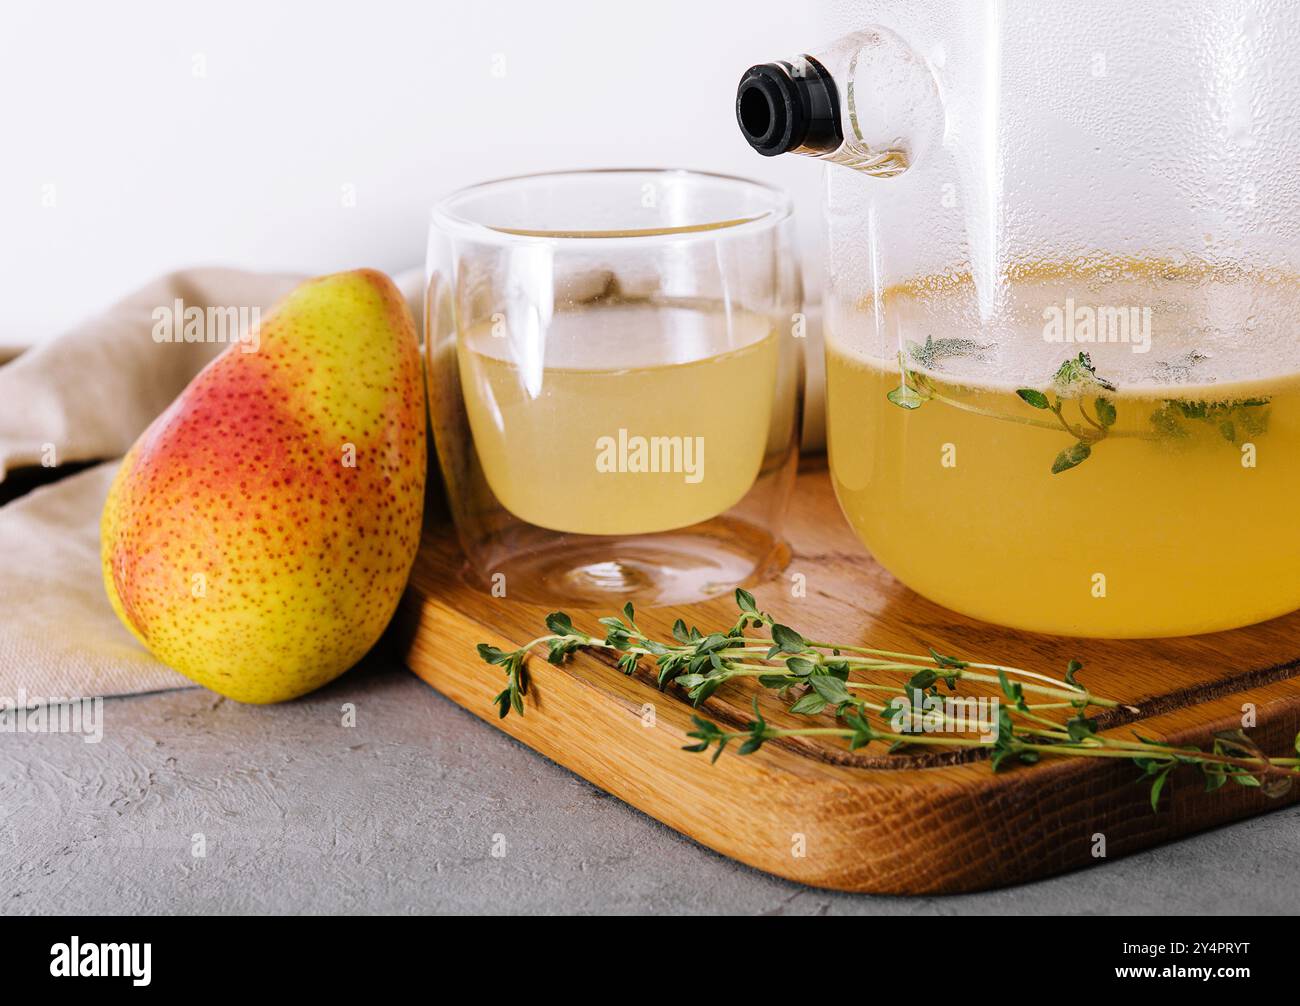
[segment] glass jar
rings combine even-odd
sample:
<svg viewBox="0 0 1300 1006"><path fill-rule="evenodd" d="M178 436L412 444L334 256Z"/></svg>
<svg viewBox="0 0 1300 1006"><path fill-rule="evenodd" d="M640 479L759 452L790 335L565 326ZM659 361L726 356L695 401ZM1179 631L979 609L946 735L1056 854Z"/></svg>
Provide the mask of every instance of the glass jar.
<svg viewBox="0 0 1300 1006"><path fill-rule="evenodd" d="M827 160L825 318L830 469L844 514L872 554L904 583L945 606L997 623L1042 632L1109 637L1167 636L1228 629L1300 608L1300 342L1295 331L1300 301L1300 74L1295 73L1300 21L1285 5L1268 2L1061 3L933 1L833 6L831 30L840 40L792 61L754 67L742 82L736 105L741 130L764 155L792 150Z"/></svg>

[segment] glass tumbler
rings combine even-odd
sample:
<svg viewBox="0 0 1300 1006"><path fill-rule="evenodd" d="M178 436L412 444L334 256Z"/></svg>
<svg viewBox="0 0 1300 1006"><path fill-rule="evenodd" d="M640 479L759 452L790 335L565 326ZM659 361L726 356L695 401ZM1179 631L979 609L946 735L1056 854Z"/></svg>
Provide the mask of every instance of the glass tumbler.
<svg viewBox="0 0 1300 1006"><path fill-rule="evenodd" d="M778 191L746 180L678 170L610 170L544 174L494 181L463 190L442 201L433 212L427 268L426 367L432 428L452 514L471 582L500 596L538 603L591 607L688 603L731 591L779 569L789 560L780 530L796 470L803 382L801 294L788 199Z"/></svg>

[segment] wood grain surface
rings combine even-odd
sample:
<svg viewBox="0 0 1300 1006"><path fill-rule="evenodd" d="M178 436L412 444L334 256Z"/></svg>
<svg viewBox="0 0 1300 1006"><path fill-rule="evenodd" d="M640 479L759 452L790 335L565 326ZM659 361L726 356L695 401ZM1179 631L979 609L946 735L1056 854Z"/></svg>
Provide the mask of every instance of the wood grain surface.
<svg viewBox="0 0 1300 1006"><path fill-rule="evenodd" d="M499 720L491 699L504 685L504 673L475 656L479 641L511 650L543 633L544 608L489 596L463 582L461 555L449 526L429 527L399 614L398 638L409 667L450 699L621 799L725 855L798 882L842 890L913 894L969 891L1015 883L1098 862L1100 847L1111 858L1295 801L1300 788L1277 800L1232 784L1207 795L1195 768L1178 769L1156 814L1134 766L1126 760L1054 759L993 774L984 750L890 755L878 743L851 754L839 739L788 738L769 742L756 754L739 757L731 747L717 763L684 751L692 710L682 691L656 689L650 667L629 679L604 658L582 653L561 668L534 657L527 713ZM826 472L801 470L787 530L794 557L785 572L751 587L761 608L810 637L908 652L940 652L1060 674L1071 657L1084 662L1081 678L1094 692L1138 706L1139 713L1109 712L1102 720L1103 731L1128 738L1132 729L1176 743L1207 744L1212 731L1240 727L1243 703L1254 703L1258 724L1250 734L1267 754L1288 754L1300 725L1300 613L1246 629L1181 639L1100 641L1052 637L1000 629L939 607L907 589L872 561L842 520ZM638 611L637 621L648 634L666 638L678 616L706 631L731 625L737 613L730 597L691 606ZM704 704L701 713L720 725L738 727L750 719L756 684L730 682ZM759 708L773 725L809 725L764 691ZM598 612L569 611L576 625L596 632ZM805 578L806 595L794 597L792 575Z"/></svg>

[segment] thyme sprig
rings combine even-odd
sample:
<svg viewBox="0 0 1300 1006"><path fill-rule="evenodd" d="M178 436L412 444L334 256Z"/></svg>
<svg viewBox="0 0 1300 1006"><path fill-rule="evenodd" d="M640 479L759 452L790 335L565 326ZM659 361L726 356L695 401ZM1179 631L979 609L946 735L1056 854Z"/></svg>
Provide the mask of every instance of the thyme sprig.
<svg viewBox="0 0 1300 1006"><path fill-rule="evenodd" d="M852 751L880 741L891 754L909 748L989 749L993 771L1062 756L1125 759L1131 761L1149 785L1153 811L1176 768L1191 765L1203 775L1207 792L1231 781L1275 797L1288 792L1300 770L1300 758L1266 756L1242 730L1216 733L1210 750L1174 746L1135 734L1133 740L1101 735L1093 710L1138 709L1090 692L1077 678L1083 665L1072 659L1061 678L1010 666L963 660L934 650L916 654L811 640L759 609L751 593L736 589L737 620L722 631L704 633L678 619L669 640L654 640L639 628L630 602L619 615L599 618L605 635L585 633L562 611L546 616L548 633L511 652L479 643L479 657L504 669L508 685L494 700L500 716L523 713L528 684L524 660L534 648L545 647L549 662L559 665L580 649L613 651L621 672L632 675L643 660L656 664L658 686L682 688L696 708L733 679L752 678L790 704L789 713L812 718L831 713L831 725L785 728L773 726L762 715L754 698L754 719L739 730L726 730L695 714L687 752L713 751L714 762L733 741L743 756L778 738L841 737ZM964 682L997 686L997 721L972 725L967 715L974 697L958 695ZM854 678L862 671L888 682Z"/></svg>
<svg viewBox="0 0 1300 1006"><path fill-rule="evenodd" d="M1051 396L1037 389L1021 388L1016 393L1020 399L1036 409L1050 411L1065 432L1075 438L1075 443L1061 451L1052 462L1051 473L1056 474L1077 466L1090 457L1093 445L1110 435L1117 418L1117 409L1112 400L1099 393L1092 400L1094 415L1089 414L1084 400L1094 392L1116 392L1116 385L1098 376L1089 354L1082 352L1077 356L1064 361L1053 377ZM1074 405L1081 421L1071 422L1065 415L1067 403Z"/></svg>

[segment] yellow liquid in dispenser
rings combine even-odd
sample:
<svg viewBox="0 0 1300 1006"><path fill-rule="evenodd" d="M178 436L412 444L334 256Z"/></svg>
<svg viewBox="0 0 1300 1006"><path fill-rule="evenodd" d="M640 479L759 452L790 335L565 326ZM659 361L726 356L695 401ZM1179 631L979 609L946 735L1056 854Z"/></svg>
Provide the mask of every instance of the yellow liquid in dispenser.
<svg viewBox="0 0 1300 1006"><path fill-rule="evenodd" d="M489 486L503 506L520 519L548 530L593 535L647 534L689 526L716 517L740 501L755 482L767 448L776 386L779 346L770 319L751 314L645 303L614 303L555 313L543 338L497 334L489 323L463 333L457 345L461 382L475 447Z"/></svg>
<svg viewBox="0 0 1300 1006"><path fill-rule="evenodd" d="M1210 278L1134 262L1079 279L1074 287L1059 274L1023 274L1004 293L1018 332L978 325L974 291L968 280L913 284L886 292L887 343L905 346L906 382L898 360L863 352L865 330L828 330L827 374L829 456L837 495L850 524L878 560L908 586L944 606L999 624L1048 633L1116 637L1194 634L1257 622L1300 608L1300 334L1300 282L1287 276L1265 283ZM1090 306L1149 308L1149 351L1133 352L1137 343L1048 342L1043 311L1054 304L1084 318ZM1021 387L1041 391L1075 432L1067 432L1051 410L1036 408L1017 394ZM1108 390L1077 366L1052 381L1062 363L1083 351Z"/></svg>

